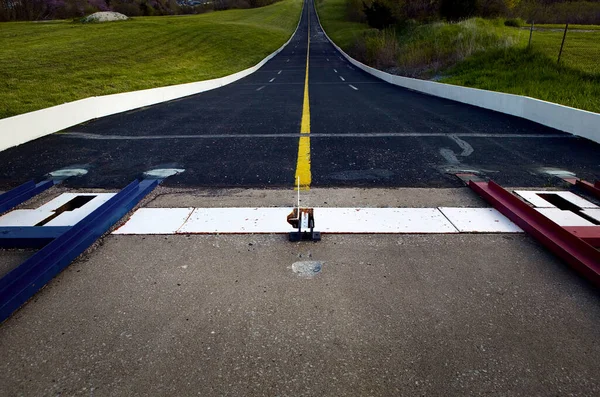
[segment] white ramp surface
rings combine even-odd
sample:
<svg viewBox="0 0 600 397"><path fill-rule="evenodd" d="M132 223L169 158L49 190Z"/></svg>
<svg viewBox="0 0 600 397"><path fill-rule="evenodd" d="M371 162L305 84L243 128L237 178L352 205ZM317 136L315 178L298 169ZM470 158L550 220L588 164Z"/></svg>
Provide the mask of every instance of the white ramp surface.
<svg viewBox="0 0 600 397"><path fill-rule="evenodd" d="M569 191L534 191L518 190L514 192L521 197L537 208L558 208L538 195L542 194L553 194L558 196L581 208L599 208L598 206L584 199Z"/></svg>
<svg viewBox="0 0 600 397"><path fill-rule="evenodd" d="M554 222L560 226L566 227L573 226L595 226L594 224L583 218L579 216L575 213L567 210L562 210L558 208L536 208L537 211Z"/></svg>
<svg viewBox="0 0 600 397"><path fill-rule="evenodd" d="M55 211L72 200L82 196L92 196L93 198L82 206L69 211L64 211L51 220L44 224L44 226L73 226L85 217L91 213L115 195L115 193L64 193L36 209L26 209L14 210L0 217L0 226L33 226L55 215Z"/></svg>
<svg viewBox="0 0 600 397"><path fill-rule="evenodd" d="M494 208L460 208L440 207L439 209L460 232L475 233L521 233L524 231Z"/></svg>

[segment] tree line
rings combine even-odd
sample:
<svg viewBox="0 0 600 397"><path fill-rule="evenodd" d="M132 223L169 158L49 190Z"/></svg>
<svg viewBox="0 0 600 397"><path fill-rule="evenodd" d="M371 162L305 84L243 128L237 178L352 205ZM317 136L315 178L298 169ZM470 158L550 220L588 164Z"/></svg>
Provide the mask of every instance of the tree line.
<svg viewBox="0 0 600 397"><path fill-rule="evenodd" d="M424 23L440 20L451 21L458 21L473 17L496 17L519 18L540 23L561 23L600 24L600 0L575 1L567 0L347 0L347 13L349 19L367 23L374 28L381 29L411 20Z"/></svg>
<svg viewBox="0 0 600 397"><path fill-rule="evenodd" d="M69 19L82 17L98 11L112 11L119 12L128 16L145 16L162 15L193 14L216 10L225 10L231 8L252 8L266 6L279 0L0 0L0 21L11 21L63 19Z"/></svg>

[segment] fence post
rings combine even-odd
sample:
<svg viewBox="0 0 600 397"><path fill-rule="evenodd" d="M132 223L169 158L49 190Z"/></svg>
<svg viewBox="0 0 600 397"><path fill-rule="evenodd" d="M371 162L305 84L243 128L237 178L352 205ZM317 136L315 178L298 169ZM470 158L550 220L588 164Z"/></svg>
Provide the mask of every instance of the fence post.
<svg viewBox="0 0 600 397"><path fill-rule="evenodd" d="M534 27L534 22L532 18L532 20L530 29L530 33L528 45L528 50L531 47L532 35Z"/></svg>
<svg viewBox="0 0 600 397"><path fill-rule="evenodd" d="M560 60L563 49L568 28L568 24L567 22L565 28L561 45L558 57L557 64L561 61Z"/></svg>

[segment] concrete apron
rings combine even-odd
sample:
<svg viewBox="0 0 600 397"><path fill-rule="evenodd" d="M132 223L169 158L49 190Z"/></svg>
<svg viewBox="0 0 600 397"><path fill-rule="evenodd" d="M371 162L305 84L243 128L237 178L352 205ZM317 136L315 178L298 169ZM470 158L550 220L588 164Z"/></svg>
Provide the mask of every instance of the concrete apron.
<svg viewBox="0 0 600 397"><path fill-rule="evenodd" d="M600 389L598 370L600 307L595 289L525 235L331 235L319 243L288 243L285 235L106 236L96 248L70 266L0 327L0 350L5 358L0 365L0 384L7 395L84 394L149 395L273 395L508 394L512 395L597 394ZM370 206L486 206L467 189L339 189L318 191L309 192L311 205ZM295 198L289 191L175 191L162 188L144 203L149 207L291 205Z"/></svg>

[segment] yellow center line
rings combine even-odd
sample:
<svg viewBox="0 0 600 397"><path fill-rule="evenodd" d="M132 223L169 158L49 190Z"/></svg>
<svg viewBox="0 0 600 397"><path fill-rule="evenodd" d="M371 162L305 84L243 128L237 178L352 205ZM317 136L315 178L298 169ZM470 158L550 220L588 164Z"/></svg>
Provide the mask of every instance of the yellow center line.
<svg viewBox="0 0 600 397"><path fill-rule="evenodd" d="M310 14L308 20L308 38L307 45L306 68L304 89L303 112L302 110L301 126L300 133L308 135L299 137L298 157L295 178L296 178L295 185L301 190L309 190L311 183L311 170L310 147L310 120L309 89L308 91L309 73L310 36Z"/></svg>

